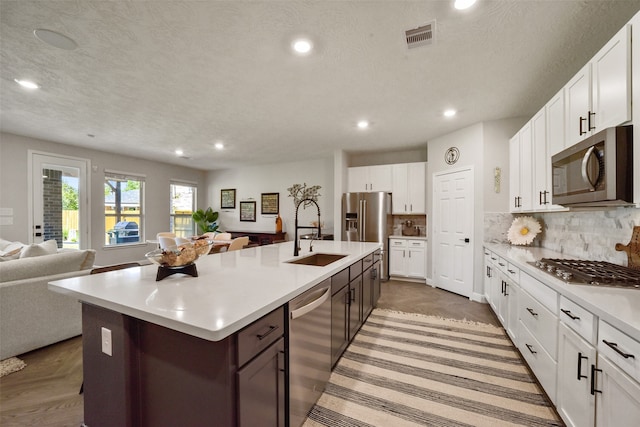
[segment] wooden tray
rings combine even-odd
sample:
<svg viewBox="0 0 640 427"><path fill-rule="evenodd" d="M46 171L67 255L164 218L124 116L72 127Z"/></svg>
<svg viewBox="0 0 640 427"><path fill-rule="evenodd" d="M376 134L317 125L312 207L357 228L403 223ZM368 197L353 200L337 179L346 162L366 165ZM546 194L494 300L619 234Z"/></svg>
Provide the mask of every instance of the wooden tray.
<svg viewBox="0 0 640 427"><path fill-rule="evenodd" d="M618 242L615 246L616 251L623 251L627 253L628 259L628 267L634 269L640 270L640 226L634 226L630 242L626 246Z"/></svg>

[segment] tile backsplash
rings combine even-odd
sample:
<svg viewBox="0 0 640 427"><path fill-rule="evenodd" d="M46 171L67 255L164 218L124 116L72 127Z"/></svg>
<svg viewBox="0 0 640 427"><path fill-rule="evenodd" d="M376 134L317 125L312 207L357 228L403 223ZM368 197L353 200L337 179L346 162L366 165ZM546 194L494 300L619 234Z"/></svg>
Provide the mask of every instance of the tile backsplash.
<svg viewBox="0 0 640 427"><path fill-rule="evenodd" d="M609 209L541 213L529 214L540 221L542 228L541 234L537 236L532 245L547 248L571 256L583 259L606 261L622 265L627 265L627 254L615 250L615 243L627 244L630 240L634 226L640 226L640 209L634 208L611 208ZM507 232L513 220L517 214L503 213L485 213L484 227L485 241L495 243L508 243Z"/></svg>
<svg viewBox="0 0 640 427"><path fill-rule="evenodd" d="M419 236L426 236L427 227L426 220L426 215L393 215L393 230L390 234L399 236L403 234L402 233L403 223L407 220L411 220L415 225L419 227L420 232Z"/></svg>

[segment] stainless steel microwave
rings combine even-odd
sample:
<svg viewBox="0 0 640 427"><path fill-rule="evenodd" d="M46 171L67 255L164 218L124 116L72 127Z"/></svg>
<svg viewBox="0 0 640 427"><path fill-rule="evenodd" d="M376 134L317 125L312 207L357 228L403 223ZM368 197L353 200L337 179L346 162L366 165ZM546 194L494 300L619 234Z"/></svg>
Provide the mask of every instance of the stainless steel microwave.
<svg viewBox="0 0 640 427"><path fill-rule="evenodd" d="M559 205L570 206L617 206L633 203L633 125L605 129L570 147L552 156L552 202Z"/></svg>

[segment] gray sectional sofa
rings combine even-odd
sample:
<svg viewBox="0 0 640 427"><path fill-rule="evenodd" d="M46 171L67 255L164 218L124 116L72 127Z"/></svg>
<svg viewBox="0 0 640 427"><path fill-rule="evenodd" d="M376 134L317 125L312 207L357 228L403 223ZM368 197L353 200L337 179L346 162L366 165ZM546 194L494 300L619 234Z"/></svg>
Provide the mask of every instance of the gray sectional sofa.
<svg viewBox="0 0 640 427"><path fill-rule="evenodd" d="M57 253L46 255L16 259L0 262L0 360L25 353L81 334L81 305L76 299L48 290L48 282L82 275L90 274L95 258L95 250L70 250L60 249Z"/></svg>

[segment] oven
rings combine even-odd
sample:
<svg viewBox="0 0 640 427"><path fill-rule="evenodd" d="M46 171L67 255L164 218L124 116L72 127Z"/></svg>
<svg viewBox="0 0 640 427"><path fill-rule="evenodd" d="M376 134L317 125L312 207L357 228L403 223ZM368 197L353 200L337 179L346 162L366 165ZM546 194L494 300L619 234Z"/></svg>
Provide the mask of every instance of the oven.
<svg viewBox="0 0 640 427"><path fill-rule="evenodd" d="M533 263L537 268L562 280L569 284L627 288L640 289L640 270L622 266L603 261L574 260L570 259L558 259L544 258Z"/></svg>

